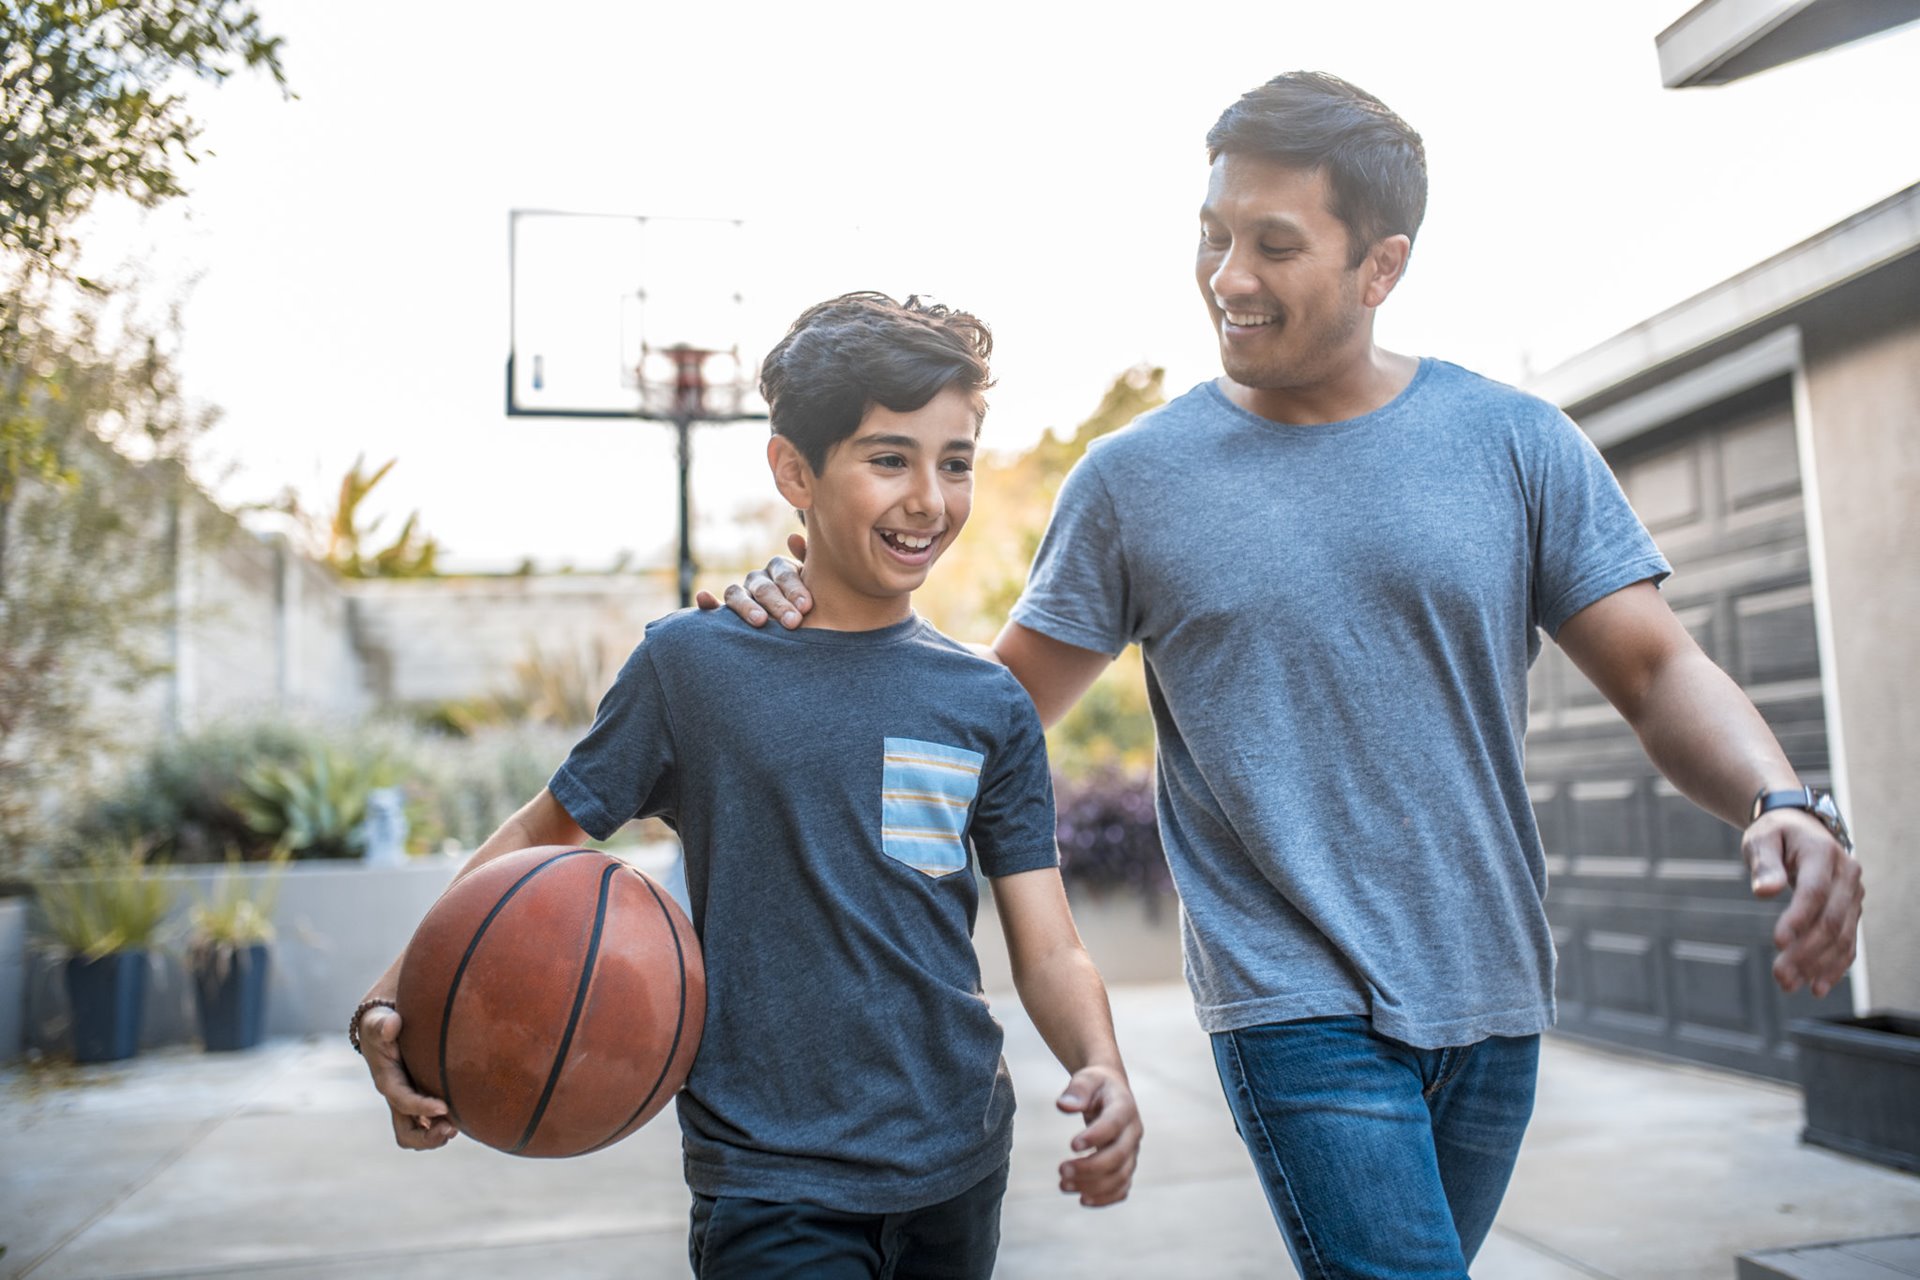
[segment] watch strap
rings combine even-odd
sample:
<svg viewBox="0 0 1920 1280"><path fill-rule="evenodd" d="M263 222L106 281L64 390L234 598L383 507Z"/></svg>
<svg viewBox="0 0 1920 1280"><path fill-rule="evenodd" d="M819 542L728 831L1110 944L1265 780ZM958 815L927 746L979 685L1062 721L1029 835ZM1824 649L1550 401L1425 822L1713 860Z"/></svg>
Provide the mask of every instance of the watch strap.
<svg viewBox="0 0 1920 1280"><path fill-rule="evenodd" d="M1822 823L1849 853L1854 847L1849 831L1831 794L1805 785L1797 788L1770 790L1763 788L1756 794L1750 820L1756 820L1766 813L1777 809L1790 808L1805 811Z"/></svg>

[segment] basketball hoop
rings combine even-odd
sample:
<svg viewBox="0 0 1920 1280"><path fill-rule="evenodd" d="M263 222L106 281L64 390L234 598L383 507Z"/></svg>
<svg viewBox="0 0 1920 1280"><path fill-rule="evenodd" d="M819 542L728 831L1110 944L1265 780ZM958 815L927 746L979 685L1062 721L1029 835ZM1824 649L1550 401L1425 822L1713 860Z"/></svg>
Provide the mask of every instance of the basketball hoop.
<svg viewBox="0 0 1920 1280"><path fill-rule="evenodd" d="M645 347L635 379L641 394L639 417L661 421L730 422L765 415L743 412L743 405L753 388L751 376L737 349L721 351L679 343L665 348Z"/></svg>
<svg viewBox="0 0 1920 1280"><path fill-rule="evenodd" d="M691 606L696 565L692 554L689 483L692 426L768 418L755 396L758 372L754 359L741 356L744 295L739 283L726 284L727 273L741 271L743 223L736 219L672 218L516 209L509 214L509 345L506 369L506 413L517 417L648 420L675 426L679 516L678 592L682 606Z"/></svg>

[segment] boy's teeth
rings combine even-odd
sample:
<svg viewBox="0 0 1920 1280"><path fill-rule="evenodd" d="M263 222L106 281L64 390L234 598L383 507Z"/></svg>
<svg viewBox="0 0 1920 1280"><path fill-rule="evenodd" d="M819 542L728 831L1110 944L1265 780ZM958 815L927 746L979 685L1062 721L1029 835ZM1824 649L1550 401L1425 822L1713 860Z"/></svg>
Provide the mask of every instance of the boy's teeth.
<svg viewBox="0 0 1920 1280"><path fill-rule="evenodd" d="M932 536L922 537L896 533L891 533L887 535L889 539L906 549L914 550L923 549L931 545L933 540Z"/></svg>

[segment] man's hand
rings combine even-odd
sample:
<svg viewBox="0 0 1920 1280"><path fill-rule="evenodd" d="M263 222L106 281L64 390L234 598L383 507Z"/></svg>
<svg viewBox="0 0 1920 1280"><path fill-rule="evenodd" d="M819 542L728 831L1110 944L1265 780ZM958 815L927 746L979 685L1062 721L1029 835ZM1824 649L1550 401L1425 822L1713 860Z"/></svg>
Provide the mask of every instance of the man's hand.
<svg viewBox="0 0 1920 1280"><path fill-rule="evenodd" d="M409 1150L432 1150L443 1146L459 1132L448 1117L446 1103L418 1092L414 1087L399 1053L398 1040L402 1020L396 1011L378 1006L363 1014L360 1025L362 1052L375 1087L389 1104L397 1145Z"/></svg>
<svg viewBox="0 0 1920 1280"><path fill-rule="evenodd" d="M1773 899L1791 884L1793 899L1775 926L1774 941L1779 953L1772 967L1781 990L1791 993L1808 984L1816 997L1824 997L1846 973L1855 956L1864 891L1859 866L1822 822L1804 811L1776 808L1747 826L1741 843L1756 898Z"/></svg>
<svg viewBox="0 0 1920 1280"><path fill-rule="evenodd" d="M765 569L749 573L744 584L729 584L724 593L724 604L755 627L764 626L770 613L789 629L798 628L813 602L802 581L797 561L804 561L807 543L804 535L794 534L787 539L794 561L776 555ZM695 601L702 610L718 609L721 604L709 592L700 591Z"/></svg>
<svg viewBox="0 0 1920 1280"><path fill-rule="evenodd" d="M1070 1145L1080 1154L1060 1165L1060 1189L1066 1193L1077 1193L1083 1206L1096 1207L1123 1201L1129 1193L1143 1131L1130 1085L1121 1073L1094 1065L1075 1072L1056 1104L1062 1112L1082 1114L1086 1126Z"/></svg>

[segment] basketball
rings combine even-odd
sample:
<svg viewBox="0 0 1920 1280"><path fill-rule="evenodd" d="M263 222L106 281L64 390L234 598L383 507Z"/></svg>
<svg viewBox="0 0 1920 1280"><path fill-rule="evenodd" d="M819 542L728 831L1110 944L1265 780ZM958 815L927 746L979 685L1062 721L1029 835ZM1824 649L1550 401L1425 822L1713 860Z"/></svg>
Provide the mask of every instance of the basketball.
<svg viewBox="0 0 1920 1280"><path fill-rule="evenodd" d="M566 1157L599 1150L630 1134L659 1112L684 1083L701 1039L705 1008L705 973L692 925L673 899L653 880L609 853L549 845L495 858L455 882L424 917L406 951L397 991L402 1058L417 1087L444 1100L459 1130L496 1149L527 1157Z"/></svg>

